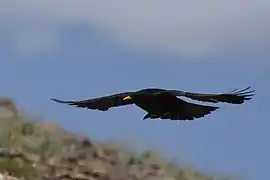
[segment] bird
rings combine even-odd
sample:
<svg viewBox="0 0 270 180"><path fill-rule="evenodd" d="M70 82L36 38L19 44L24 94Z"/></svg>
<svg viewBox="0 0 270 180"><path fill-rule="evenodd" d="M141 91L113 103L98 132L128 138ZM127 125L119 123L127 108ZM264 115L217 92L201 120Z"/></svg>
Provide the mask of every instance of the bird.
<svg viewBox="0 0 270 180"><path fill-rule="evenodd" d="M143 110L147 112L143 118L143 120L150 119L185 120L192 120L200 118L210 114L214 111L221 108L217 106L203 105L186 101L177 96L184 97L194 100L204 102L217 103L242 104L246 101L251 99L254 95L255 90L250 90L250 86L244 89L236 89L232 91L225 93L215 93L210 94L189 92L177 90L169 90L158 88L147 88L135 91L126 92L103 96L85 100L76 100L65 101L54 98L50 99L56 102L62 103L81 108L85 108L93 110L106 111L112 108L134 104Z"/></svg>

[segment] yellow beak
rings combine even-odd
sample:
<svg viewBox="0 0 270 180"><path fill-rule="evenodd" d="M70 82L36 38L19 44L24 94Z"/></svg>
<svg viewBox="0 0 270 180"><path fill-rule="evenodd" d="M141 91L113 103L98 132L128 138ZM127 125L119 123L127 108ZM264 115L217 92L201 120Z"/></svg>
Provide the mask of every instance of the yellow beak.
<svg viewBox="0 0 270 180"><path fill-rule="evenodd" d="M125 101L126 100L132 100L131 96L128 96L122 99Z"/></svg>

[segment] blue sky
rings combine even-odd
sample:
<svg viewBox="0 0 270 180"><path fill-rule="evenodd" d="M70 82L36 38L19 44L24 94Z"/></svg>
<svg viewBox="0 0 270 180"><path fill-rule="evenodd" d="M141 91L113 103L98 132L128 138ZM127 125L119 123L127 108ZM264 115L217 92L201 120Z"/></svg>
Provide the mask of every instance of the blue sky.
<svg viewBox="0 0 270 180"><path fill-rule="evenodd" d="M117 16L110 19L97 13L95 21L85 21L84 16L76 16L78 12L71 8L65 7L71 17L66 18L64 10L61 19L55 11L48 11L44 4L36 5L39 10L43 9L47 14L41 13L36 16L29 16L36 12L26 13L27 8L12 8L11 4L6 3L12 15L6 14L7 19L1 19L0 44L1 61L0 74L1 85L0 95L13 97L18 106L31 113L40 117L46 121L54 121L59 123L70 130L87 135L94 139L101 140L117 139L126 140L134 139L144 147L157 148L171 158L177 158L186 163L203 170L220 173L230 173L253 179L266 179L268 175L268 168L270 145L268 140L270 123L267 114L269 97L266 95L269 90L270 46L269 27L259 24L248 32L244 23L241 30L228 28L228 33L212 28L208 21L209 29L214 33L213 37L203 31L205 27L197 25L199 29L194 32L184 31L190 28L183 29L184 35L179 36L170 34L166 29L153 31L153 36L148 33L151 29L140 26L133 27L144 22L139 19L124 19L121 24L116 23ZM251 85L256 91L256 96L250 101L243 105L238 105L221 104L221 109L204 118L194 121L187 122L159 121L142 121L145 112L134 106L130 106L112 109L106 112L93 111L75 108L55 103L49 100L53 97L61 99L83 99L149 87L156 87L189 91L213 93L225 92L238 88L244 88ZM265 17L254 10L265 8L258 1L259 5L250 13L259 17ZM249 16L243 16L250 11L243 11L242 16L236 19L254 20ZM228 20L223 26L235 24ZM129 31L138 28L138 33ZM159 24L153 22L153 27ZM240 39L241 32L245 34ZM264 18L259 19L265 23ZM169 17L164 16L164 21ZM198 33L204 34L198 37ZM173 26L169 23L164 25ZM196 18L192 16L191 20Z"/></svg>

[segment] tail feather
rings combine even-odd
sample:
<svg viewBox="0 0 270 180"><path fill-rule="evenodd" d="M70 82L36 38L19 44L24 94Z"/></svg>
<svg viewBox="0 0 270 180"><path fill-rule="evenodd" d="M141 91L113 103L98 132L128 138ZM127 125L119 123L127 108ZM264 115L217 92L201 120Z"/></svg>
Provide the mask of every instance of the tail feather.
<svg viewBox="0 0 270 180"><path fill-rule="evenodd" d="M152 114L148 114L143 118L145 119L149 118L151 119L155 119L160 118L160 119L179 120L192 120L204 117L204 116L208 115L212 112L218 109L219 109L219 107L213 106L202 105L191 103L186 102L182 100L180 100L178 106L170 111L160 115Z"/></svg>

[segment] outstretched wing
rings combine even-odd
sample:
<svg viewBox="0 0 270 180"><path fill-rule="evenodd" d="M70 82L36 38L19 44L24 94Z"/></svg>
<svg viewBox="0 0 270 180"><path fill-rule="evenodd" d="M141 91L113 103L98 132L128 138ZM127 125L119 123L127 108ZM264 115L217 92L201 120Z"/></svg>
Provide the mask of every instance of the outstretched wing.
<svg viewBox="0 0 270 180"><path fill-rule="evenodd" d="M53 98L51 100L55 101L59 103L63 103L81 108L85 108L95 110L106 111L111 108L114 107L125 106L123 105L133 104L133 101L129 100L123 100L124 97L128 96L133 94L133 92L127 92L123 93L115 94L108 96L100 97L86 100L72 101L64 101Z"/></svg>
<svg viewBox="0 0 270 180"><path fill-rule="evenodd" d="M250 100L253 95L254 97L254 94L251 94L256 90L248 90L252 87L247 87L247 88L240 90L236 89L228 93L216 94L212 94L194 93L181 91L175 90L169 90L170 93L176 96L182 96L193 99L194 100L206 102L210 102L214 103L223 102L234 104L241 104L245 102L243 101Z"/></svg>

